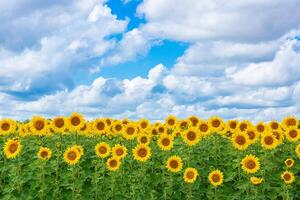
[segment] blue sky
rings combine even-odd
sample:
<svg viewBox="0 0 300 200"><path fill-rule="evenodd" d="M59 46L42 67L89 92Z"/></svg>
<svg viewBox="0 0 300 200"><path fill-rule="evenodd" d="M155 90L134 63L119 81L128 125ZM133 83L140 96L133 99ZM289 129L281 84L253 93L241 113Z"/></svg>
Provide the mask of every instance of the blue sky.
<svg viewBox="0 0 300 200"><path fill-rule="evenodd" d="M300 115L300 25L299 0L282 1L278 0L266 1L247 0L222 2L215 0L191 0L187 1L173 0L88 0L84 1L66 0L48 0L41 3L36 0L12 0L0 2L0 118L11 117L22 120L35 115L50 117L57 115L68 115L74 111L82 112L87 118L107 116L117 118L129 118L136 119L146 117L152 120L161 120L171 113L183 118L193 114L205 119L215 115L228 119L233 118L257 121L281 120L286 115Z"/></svg>

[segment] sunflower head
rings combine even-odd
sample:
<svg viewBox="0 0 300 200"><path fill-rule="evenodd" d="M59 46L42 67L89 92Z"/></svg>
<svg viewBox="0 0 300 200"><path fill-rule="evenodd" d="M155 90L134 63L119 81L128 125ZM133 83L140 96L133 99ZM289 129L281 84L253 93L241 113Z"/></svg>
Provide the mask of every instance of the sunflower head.
<svg viewBox="0 0 300 200"><path fill-rule="evenodd" d="M78 152L78 148L74 147L71 147L67 148L67 149L64 154L64 159L66 163L70 165L74 165L78 163L80 159L81 155L79 151Z"/></svg>
<svg viewBox="0 0 300 200"><path fill-rule="evenodd" d="M190 116L190 118L189 116L187 120L190 126L196 127L200 119L196 116Z"/></svg>
<svg viewBox="0 0 300 200"><path fill-rule="evenodd" d="M181 120L177 122L177 128L180 130L186 130L184 129L188 128L188 121L186 120Z"/></svg>
<svg viewBox="0 0 300 200"><path fill-rule="evenodd" d="M238 127L239 131L245 132L243 131L245 131L250 127L252 127L252 125L248 120L245 120L241 121L238 125Z"/></svg>
<svg viewBox="0 0 300 200"><path fill-rule="evenodd" d="M203 120L200 120L198 124L198 126L199 132L205 136L209 135L211 130L210 126L208 122Z"/></svg>
<svg viewBox="0 0 300 200"><path fill-rule="evenodd" d="M176 156L172 156L170 157L169 157L166 163L166 168L171 172L176 173L181 171L182 170L183 162L182 164L182 159L180 157Z"/></svg>
<svg viewBox="0 0 300 200"><path fill-rule="evenodd" d="M150 157L151 155L151 151L150 147L144 144L139 144L132 150L134 158L134 159L142 162L146 162Z"/></svg>
<svg viewBox="0 0 300 200"><path fill-rule="evenodd" d="M298 121L297 117L293 116L288 116L282 120L281 125L284 129L287 129L291 127L295 127L297 128L299 124L299 119Z"/></svg>
<svg viewBox="0 0 300 200"><path fill-rule="evenodd" d="M249 154L251 155L248 155L244 158L243 159L241 162L242 168L245 172L250 174L255 173L260 169L260 164L259 160L256 156Z"/></svg>
<svg viewBox="0 0 300 200"><path fill-rule="evenodd" d="M177 121L177 118L175 116L171 115L169 116L165 119L165 123L167 127L171 128L175 126Z"/></svg>
<svg viewBox="0 0 300 200"><path fill-rule="evenodd" d="M160 148L161 149L165 151L168 151L172 149L173 147L174 142L173 141L173 137L171 135L165 134L161 134L160 136L159 134L159 139L157 141L158 145Z"/></svg>
<svg viewBox="0 0 300 200"><path fill-rule="evenodd" d="M64 132L64 131L66 127L66 118L61 116L60 116L53 118L53 119L51 123L51 127L55 132L60 133Z"/></svg>
<svg viewBox="0 0 300 200"><path fill-rule="evenodd" d="M148 119L141 119L138 123L139 127L143 130L146 130L148 127L149 129L150 123Z"/></svg>
<svg viewBox="0 0 300 200"><path fill-rule="evenodd" d="M292 158L289 158L285 160L285 164L287 168L289 168L293 167L293 166L295 162Z"/></svg>
<svg viewBox="0 0 300 200"><path fill-rule="evenodd" d="M254 185L260 185L263 181L265 179L261 178L260 178L253 176L250 178L250 182Z"/></svg>
<svg viewBox="0 0 300 200"><path fill-rule="evenodd" d="M236 120L230 120L228 121L227 121L226 125L231 132L235 132L238 128L238 126L239 122Z"/></svg>
<svg viewBox="0 0 300 200"><path fill-rule="evenodd" d="M101 119L100 118L96 119L93 123L93 129L97 134L104 135L106 132L107 127L108 127L106 122L105 119Z"/></svg>
<svg viewBox="0 0 300 200"><path fill-rule="evenodd" d="M250 143L248 135L244 132L239 131L237 132L232 135L232 139L231 140L234 147L239 150L243 150L247 149Z"/></svg>
<svg viewBox="0 0 300 200"><path fill-rule="evenodd" d="M44 161L50 159L50 158L52 154L52 153L51 149L45 147L41 147L38 152L37 155L39 159Z"/></svg>
<svg viewBox="0 0 300 200"><path fill-rule="evenodd" d="M276 148L279 143L275 136L272 133L268 132L270 133L263 134L261 137L261 144L264 149L269 150Z"/></svg>
<svg viewBox="0 0 300 200"><path fill-rule="evenodd" d="M121 160L120 162L119 158L115 157L112 157L108 159L106 163L107 168L111 171L115 171L119 169L121 164Z"/></svg>
<svg viewBox="0 0 300 200"><path fill-rule="evenodd" d="M291 184L295 181L295 177L293 173L289 171L284 171L281 175L282 180L286 183L284 184Z"/></svg>
<svg viewBox="0 0 300 200"><path fill-rule="evenodd" d="M255 128L258 133L263 134L267 132L268 132L269 128L268 130L268 126L265 125L264 122L259 122L255 127Z"/></svg>
<svg viewBox="0 0 300 200"><path fill-rule="evenodd" d="M48 125L47 120L46 120L42 117L36 116L31 119L31 126L30 124L31 131L35 134L39 134L37 135L44 134L46 132L46 128Z"/></svg>
<svg viewBox="0 0 300 200"><path fill-rule="evenodd" d="M138 135L137 140L139 144L143 144L148 145L150 143L151 139L151 135L144 133Z"/></svg>
<svg viewBox="0 0 300 200"><path fill-rule="evenodd" d="M166 133L167 135L167 129L163 124L159 124L156 128L156 129L159 134L163 134Z"/></svg>
<svg viewBox="0 0 300 200"><path fill-rule="evenodd" d="M255 129L251 127L249 128L245 131L244 131L248 136L250 143L255 143L259 137L260 135L260 133L255 130L257 129Z"/></svg>
<svg viewBox="0 0 300 200"><path fill-rule="evenodd" d="M183 132L182 137L184 141L187 145L191 146L195 145L200 141L201 137L201 136L199 131L200 130L195 127L191 127L189 128Z"/></svg>
<svg viewBox="0 0 300 200"><path fill-rule="evenodd" d="M125 158L127 154L127 149L124 145L116 144L112 149L112 153L113 157L116 157L120 159Z"/></svg>
<svg viewBox="0 0 300 200"><path fill-rule="evenodd" d="M17 125L15 121L10 119L2 119L4 120L0 120L0 135L6 135L15 131L16 131Z"/></svg>
<svg viewBox="0 0 300 200"><path fill-rule="evenodd" d="M224 124L223 120L219 117L214 116L210 118L209 121L210 127L211 127L213 131L219 131L223 129L224 128Z"/></svg>
<svg viewBox="0 0 300 200"><path fill-rule="evenodd" d="M14 159L15 158L20 154L22 147L22 146L19 140L14 138L13 139L9 139L9 140L5 142L4 149L4 153L6 157L6 158L10 159Z"/></svg>
<svg viewBox="0 0 300 200"><path fill-rule="evenodd" d="M280 130L281 128L280 122L279 124L277 121L271 121L268 125L269 129L274 130Z"/></svg>
<svg viewBox="0 0 300 200"><path fill-rule="evenodd" d="M194 183L196 181L198 174L198 173L197 169L193 168L186 168L184 172L184 173L183 177L185 182L188 183Z"/></svg>
<svg viewBox="0 0 300 200"><path fill-rule="evenodd" d="M132 140L136 138L138 130L138 126L137 128L136 124L132 123L128 123L124 128L123 132L122 133L123 137L128 140Z"/></svg>
<svg viewBox="0 0 300 200"><path fill-rule="evenodd" d="M298 141L300 137L300 133L299 129L298 129L295 127L288 127L285 132L286 138L291 142L296 142Z"/></svg>
<svg viewBox="0 0 300 200"><path fill-rule="evenodd" d="M120 121L118 120L114 121L112 123L112 132L115 134L120 134L122 133L124 129L123 129L125 125Z"/></svg>
<svg viewBox="0 0 300 200"><path fill-rule="evenodd" d="M68 119L68 128L73 131L79 131L81 127L82 127L84 123L84 119L82 115L78 113L75 112L71 114Z"/></svg>
<svg viewBox="0 0 300 200"><path fill-rule="evenodd" d="M98 157L103 158L108 157L111 151L111 149L109 145L110 144L108 144L104 142L102 142L98 143L95 147L95 152Z"/></svg>
<svg viewBox="0 0 300 200"><path fill-rule="evenodd" d="M218 187L218 186L222 185L223 181L223 173L219 170L215 170L211 172L210 172L208 177L210 184L214 186L214 187Z"/></svg>

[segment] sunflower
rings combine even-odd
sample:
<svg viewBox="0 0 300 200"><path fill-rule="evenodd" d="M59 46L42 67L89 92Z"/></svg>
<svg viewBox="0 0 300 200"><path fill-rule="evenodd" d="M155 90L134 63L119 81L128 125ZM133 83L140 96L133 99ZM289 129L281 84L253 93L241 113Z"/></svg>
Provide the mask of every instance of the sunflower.
<svg viewBox="0 0 300 200"><path fill-rule="evenodd" d="M200 119L196 116L189 116L187 120L189 125L192 126L196 127Z"/></svg>
<svg viewBox="0 0 300 200"><path fill-rule="evenodd" d="M80 135L87 136L87 137L92 136L92 135L94 132L95 131L91 131L91 126L94 124L90 122L85 122L81 128L80 127L79 133Z"/></svg>
<svg viewBox="0 0 300 200"><path fill-rule="evenodd" d="M167 135L167 129L163 124L159 124L156 129L157 129L157 130L159 134L163 134L166 133Z"/></svg>
<svg viewBox="0 0 300 200"><path fill-rule="evenodd" d="M264 133L268 132L268 126L265 125L264 122L259 122L255 127L256 131L260 134L264 134Z"/></svg>
<svg viewBox="0 0 300 200"><path fill-rule="evenodd" d="M108 157L111 151L111 149L109 145L110 144L108 144L104 142L102 142L98 143L95 147L95 152L98 157L103 158Z"/></svg>
<svg viewBox="0 0 300 200"><path fill-rule="evenodd" d="M289 158L285 160L285 164L287 168L289 168L293 167L295 161L291 158Z"/></svg>
<svg viewBox="0 0 300 200"><path fill-rule="evenodd" d="M188 121L184 120L179 120L181 121L178 121L176 126L177 126L178 129L183 130L187 128L188 128Z"/></svg>
<svg viewBox="0 0 300 200"><path fill-rule="evenodd" d="M300 134L299 129L298 129L295 127L288 127L285 132L286 138L289 140L287 141L293 142L297 142L299 140L300 136Z"/></svg>
<svg viewBox="0 0 300 200"><path fill-rule="evenodd" d="M16 122L14 120L8 119L2 119L4 120L0 120L0 135L6 135L15 131L17 126L16 127Z"/></svg>
<svg viewBox="0 0 300 200"><path fill-rule="evenodd" d="M108 126L112 125L112 120L109 118L104 118L105 121L107 126Z"/></svg>
<svg viewBox="0 0 300 200"><path fill-rule="evenodd" d="M119 158L115 157L112 157L108 159L106 163L107 168L111 171L115 171L119 169L121 164L121 160L120 162Z"/></svg>
<svg viewBox="0 0 300 200"><path fill-rule="evenodd" d="M75 112L71 114L67 120L68 122L68 126L71 131L79 131L80 129L84 124L84 119L82 115L78 113Z"/></svg>
<svg viewBox="0 0 300 200"><path fill-rule="evenodd" d="M172 156L170 157L169 157L166 163L166 168L171 172L176 173L181 171L182 170L183 162L182 164L182 159L180 157L176 156Z"/></svg>
<svg viewBox="0 0 300 200"><path fill-rule="evenodd" d="M197 144L200 141L201 137L200 132L199 134L199 129L195 128L196 127L192 127L188 129L183 132L182 137L184 141L188 146L192 146Z"/></svg>
<svg viewBox="0 0 300 200"><path fill-rule="evenodd" d="M238 124L238 129L243 132L245 131L253 125L247 120L244 120L242 121Z"/></svg>
<svg viewBox="0 0 300 200"><path fill-rule="evenodd" d="M70 165L74 165L78 163L80 158L80 154L77 148L73 147L68 147L64 153L64 159L66 163Z"/></svg>
<svg viewBox="0 0 300 200"><path fill-rule="evenodd" d="M234 147L239 150L244 150L248 147L250 143L248 135L244 132L241 132L239 131L237 132L232 135L232 139L231 140Z"/></svg>
<svg viewBox="0 0 300 200"><path fill-rule="evenodd" d="M124 145L116 144L112 149L112 156L114 157L118 157L120 159L125 158L127 154L127 149Z"/></svg>
<svg viewBox="0 0 300 200"><path fill-rule="evenodd" d="M171 115L169 116L165 119L165 123L168 128L172 128L176 125L177 119L175 116Z"/></svg>
<svg viewBox="0 0 300 200"><path fill-rule="evenodd" d="M295 127L297 128L299 124L299 119L298 121L297 117L293 116L289 116L285 118L284 118L281 123L281 125L283 129L287 129L291 127Z"/></svg>
<svg viewBox="0 0 300 200"><path fill-rule="evenodd" d="M234 133L237 129L238 131L238 126L239 122L236 120L231 120L227 121L226 125L231 133Z"/></svg>
<svg viewBox="0 0 300 200"><path fill-rule="evenodd" d="M259 177L252 176L251 178L250 176L250 182L254 185L260 185L263 181L265 179L261 178L257 178Z"/></svg>
<svg viewBox="0 0 300 200"><path fill-rule="evenodd" d="M150 157L151 155L151 151L150 147L144 144L139 144L132 150L134 158L134 159L139 161L143 162L147 161Z"/></svg>
<svg viewBox="0 0 300 200"><path fill-rule="evenodd" d="M122 133L123 137L128 140L132 140L136 138L137 134L137 126L133 123L129 123L124 127L124 131Z"/></svg>
<svg viewBox="0 0 300 200"><path fill-rule="evenodd" d="M208 177L210 184L216 187L222 185L223 181L223 173L219 170L213 170L215 171L210 172Z"/></svg>
<svg viewBox="0 0 300 200"><path fill-rule="evenodd" d="M270 130L274 130L272 131L277 130L281 130L281 126L278 122L274 121L270 121L272 122L269 122L268 126Z"/></svg>
<svg viewBox="0 0 300 200"><path fill-rule="evenodd" d="M141 133L143 134L139 134L137 138L137 140L139 144L143 144L148 145L149 144L151 140L151 136L145 133Z"/></svg>
<svg viewBox="0 0 300 200"><path fill-rule="evenodd" d="M260 164L259 160L256 156L249 154L251 155L248 155L244 158L243 159L241 162L242 168L245 172L250 174L255 173L260 169Z"/></svg>
<svg viewBox="0 0 300 200"><path fill-rule="evenodd" d="M148 119L140 119L138 123L140 129L141 128L143 130L145 130L150 127L150 123Z"/></svg>
<svg viewBox="0 0 300 200"><path fill-rule="evenodd" d="M300 159L300 144L298 144L295 149L296 156L297 155Z"/></svg>
<svg viewBox="0 0 300 200"><path fill-rule="evenodd" d="M51 127L55 132L59 133L63 133L65 131L66 125L66 118L61 116L60 116L53 118L53 119L51 123Z"/></svg>
<svg viewBox="0 0 300 200"><path fill-rule="evenodd" d="M107 125L105 119L101 119L100 118L96 119L93 123L93 129L97 134L104 135L106 133Z"/></svg>
<svg viewBox="0 0 300 200"><path fill-rule="evenodd" d="M121 134L123 131L123 127L124 125L118 120L113 122L112 123L112 131L116 134Z"/></svg>
<svg viewBox="0 0 300 200"><path fill-rule="evenodd" d="M173 141L173 137L171 135L165 134L161 134L159 137L158 141L157 142L157 143L160 148L161 149L165 151L168 151L172 149L173 147L174 142Z"/></svg>
<svg viewBox="0 0 300 200"><path fill-rule="evenodd" d="M248 136L250 143L255 143L259 137L260 135L254 128L250 127L251 128L248 128L245 132Z"/></svg>
<svg viewBox="0 0 300 200"><path fill-rule="evenodd" d="M267 134L263 134L261 137L261 144L264 149L270 150L276 148L279 143L278 142L278 141L275 136L271 133L265 133Z"/></svg>
<svg viewBox="0 0 300 200"><path fill-rule="evenodd" d="M185 182L188 183L194 183L196 181L198 174L198 173L197 169L193 168L186 168L184 172L184 173L183 177Z"/></svg>
<svg viewBox="0 0 300 200"><path fill-rule="evenodd" d="M273 130L275 131L271 131L271 132L275 137L278 142L278 145L283 143L284 137L284 135L281 130Z"/></svg>
<svg viewBox="0 0 300 200"><path fill-rule="evenodd" d="M28 136L28 131L27 124L23 124L25 125L20 125L18 129L18 134L20 137L24 137Z"/></svg>
<svg viewBox="0 0 300 200"><path fill-rule="evenodd" d="M295 181L295 177L293 173L289 171L284 171L281 175L281 177L286 184L290 184L294 182Z"/></svg>
<svg viewBox="0 0 300 200"><path fill-rule="evenodd" d="M217 132L222 130L224 126L224 124L223 120L219 117L214 116L209 119L209 124L212 130L213 131Z"/></svg>
<svg viewBox="0 0 300 200"><path fill-rule="evenodd" d="M41 147L38 152L37 154L38 158L44 161L45 160L51 159L50 158L52 154L52 151L48 148L44 147Z"/></svg>
<svg viewBox="0 0 300 200"><path fill-rule="evenodd" d="M4 149L4 153L6 157L6 158L11 159L13 159L17 157L20 153L22 149L22 146L19 140L15 138L11 139L9 139L9 140L5 142Z"/></svg>
<svg viewBox="0 0 300 200"><path fill-rule="evenodd" d="M33 133L39 135L41 135L45 134L46 130L46 126L48 125L46 120L44 118L37 116L36 116L31 119L31 123L30 128Z"/></svg>
<svg viewBox="0 0 300 200"><path fill-rule="evenodd" d="M173 138L178 137L176 136L180 136L182 131L177 127L176 128L172 130L171 134Z"/></svg>
<svg viewBox="0 0 300 200"><path fill-rule="evenodd" d="M198 128L201 134L205 136L208 136L209 135L211 130L210 127L209 123L208 122L204 120L200 120L198 124Z"/></svg>

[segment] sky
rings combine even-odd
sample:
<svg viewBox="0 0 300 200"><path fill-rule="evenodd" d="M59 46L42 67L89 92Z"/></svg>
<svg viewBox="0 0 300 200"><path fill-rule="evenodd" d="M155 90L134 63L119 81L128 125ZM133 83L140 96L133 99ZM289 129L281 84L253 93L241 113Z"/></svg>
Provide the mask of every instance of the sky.
<svg viewBox="0 0 300 200"><path fill-rule="evenodd" d="M256 122L261 121L280 120L288 115L300 116L300 11L300 0L229 0L225 1L215 0L84 0L11 0L0 2L0 118L28 119L35 115L50 117L61 115L68 115L75 111L83 114L88 119L99 117L128 118L132 119L147 118L153 121L162 119L171 114L183 119L193 114L205 119L216 115L226 119L246 119Z"/></svg>

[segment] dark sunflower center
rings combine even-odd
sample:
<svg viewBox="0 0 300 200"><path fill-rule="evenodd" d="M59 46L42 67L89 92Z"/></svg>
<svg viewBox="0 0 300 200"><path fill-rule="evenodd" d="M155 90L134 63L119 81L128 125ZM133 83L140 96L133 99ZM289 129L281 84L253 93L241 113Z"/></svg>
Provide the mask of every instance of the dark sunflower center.
<svg viewBox="0 0 300 200"><path fill-rule="evenodd" d="M46 158L48 156L48 152L46 151L42 151L41 153L41 157L44 158Z"/></svg>
<svg viewBox="0 0 300 200"><path fill-rule="evenodd" d="M194 172L190 171L188 173L187 171L186 177L189 179L193 179L195 175Z"/></svg>
<svg viewBox="0 0 300 200"><path fill-rule="evenodd" d="M119 148L116 150L116 154L119 156L123 155L124 152L123 149Z"/></svg>
<svg viewBox="0 0 300 200"><path fill-rule="evenodd" d="M101 154L105 154L107 152L107 148L103 146L102 146L98 148L98 152Z"/></svg>
<svg viewBox="0 0 300 200"><path fill-rule="evenodd" d="M292 118L291 118L287 120L287 125L290 126L295 126L296 124L296 120Z"/></svg>
<svg viewBox="0 0 300 200"><path fill-rule="evenodd" d="M102 122L98 122L97 125L97 129L101 131L102 130L105 128L105 124Z"/></svg>
<svg viewBox="0 0 300 200"><path fill-rule="evenodd" d="M240 145L244 145L246 142L246 140L244 136L239 135L239 136L236 137L235 142Z"/></svg>
<svg viewBox="0 0 300 200"><path fill-rule="evenodd" d="M127 130L127 134L129 135L133 135L135 131L136 130L132 127L128 127Z"/></svg>
<svg viewBox="0 0 300 200"><path fill-rule="evenodd" d="M252 141L255 137L255 133L252 131L247 131L247 134Z"/></svg>
<svg viewBox="0 0 300 200"><path fill-rule="evenodd" d="M265 144L270 145L272 145L274 141L273 139L274 138L270 136L266 136L264 139Z"/></svg>
<svg viewBox="0 0 300 200"><path fill-rule="evenodd" d="M80 123L80 118L76 116L74 117L72 117L71 122L72 125L74 126L78 126Z"/></svg>
<svg viewBox="0 0 300 200"><path fill-rule="evenodd" d="M290 137L293 138L297 137L297 131L295 130L290 130L289 133Z"/></svg>
<svg viewBox="0 0 300 200"><path fill-rule="evenodd" d="M191 118L192 125L195 126L197 125L198 121L198 119L193 117L194 118Z"/></svg>
<svg viewBox="0 0 300 200"><path fill-rule="evenodd" d="M169 138L163 138L162 141L163 146L169 146L171 142L170 142Z"/></svg>
<svg viewBox="0 0 300 200"><path fill-rule="evenodd" d="M40 120L37 120L34 125L35 129L38 130L42 130L44 127L45 126L44 121Z"/></svg>
<svg viewBox="0 0 300 200"><path fill-rule="evenodd" d="M3 123L1 127L2 130L4 131L8 131L10 128L10 124L8 123Z"/></svg>
<svg viewBox="0 0 300 200"><path fill-rule="evenodd" d="M137 153L139 157L143 157L142 158L147 156L147 150L144 148L140 148L142 149L139 149Z"/></svg>
<svg viewBox="0 0 300 200"><path fill-rule="evenodd" d="M220 125L220 121L218 120L213 120L212 122L212 126L215 127L219 127Z"/></svg>
<svg viewBox="0 0 300 200"><path fill-rule="evenodd" d="M235 122L231 122L229 125L231 129L235 129L237 125L237 123Z"/></svg>
<svg viewBox="0 0 300 200"><path fill-rule="evenodd" d="M168 124L172 126L173 125L175 124L175 120L171 119L169 119L168 122Z"/></svg>
<svg viewBox="0 0 300 200"><path fill-rule="evenodd" d="M255 168L256 167L256 163L252 160L248 160L245 164L246 168L247 168L251 170Z"/></svg>
<svg viewBox="0 0 300 200"><path fill-rule="evenodd" d="M247 124L243 123L241 124L240 125L240 130L243 131L247 129Z"/></svg>
<svg viewBox="0 0 300 200"><path fill-rule="evenodd" d="M146 122L142 122L141 125L141 126L144 130L147 126L147 123Z"/></svg>
<svg viewBox="0 0 300 200"><path fill-rule="evenodd" d="M293 161L292 163L292 160L287 160L287 164L288 166L292 165Z"/></svg>
<svg viewBox="0 0 300 200"><path fill-rule="evenodd" d="M180 126L182 128L188 127L187 126L187 121L186 123L185 121L181 123Z"/></svg>
<svg viewBox="0 0 300 200"><path fill-rule="evenodd" d="M258 125L257 127L257 131L261 132L260 133L264 131L265 129L263 125Z"/></svg>
<svg viewBox="0 0 300 200"><path fill-rule="evenodd" d="M220 181L221 179L219 175L217 174L213 174L212 177L213 182L217 182L216 183Z"/></svg>
<svg viewBox="0 0 300 200"><path fill-rule="evenodd" d="M76 159L77 155L74 151L72 151L68 153L67 156L69 160L74 161Z"/></svg>
<svg viewBox="0 0 300 200"><path fill-rule="evenodd" d="M117 166L117 161L115 160L111 160L110 162L110 166L114 168L115 167Z"/></svg>
<svg viewBox="0 0 300 200"><path fill-rule="evenodd" d="M199 128L202 132L206 132L208 129L208 125L206 124L201 124L199 127Z"/></svg>
<svg viewBox="0 0 300 200"><path fill-rule="evenodd" d="M274 129L278 129L279 127L278 123L273 122L271 125L271 128Z"/></svg>
<svg viewBox="0 0 300 200"><path fill-rule="evenodd" d="M19 145L16 143L12 143L9 147L10 154L11 153L15 153L17 150Z"/></svg>
<svg viewBox="0 0 300 200"><path fill-rule="evenodd" d="M111 120L107 119L106 121L107 125L111 125Z"/></svg>
<svg viewBox="0 0 300 200"><path fill-rule="evenodd" d="M148 140L147 137L141 137L140 142L144 144L147 143Z"/></svg>
<svg viewBox="0 0 300 200"><path fill-rule="evenodd" d="M119 131L122 129L122 126L118 124L115 126L115 128L118 132Z"/></svg>
<svg viewBox="0 0 300 200"><path fill-rule="evenodd" d="M283 178L285 179L283 180L289 181L291 179L291 175L287 173L285 174L284 174Z"/></svg>
<svg viewBox="0 0 300 200"><path fill-rule="evenodd" d="M170 163L170 167L174 169L178 168L179 165L178 161L174 160L171 160Z"/></svg>
<svg viewBox="0 0 300 200"><path fill-rule="evenodd" d="M196 133L192 131L189 131L187 134L187 139L191 141L195 140L196 138Z"/></svg>
<svg viewBox="0 0 300 200"><path fill-rule="evenodd" d="M57 118L59 119L56 119L54 123L56 127L61 128L64 126L64 120L61 118Z"/></svg>
<svg viewBox="0 0 300 200"><path fill-rule="evenodd" d="M164 128L163 127L159 127L158 131L161 133L165 132L164 131Z"/></svg>

